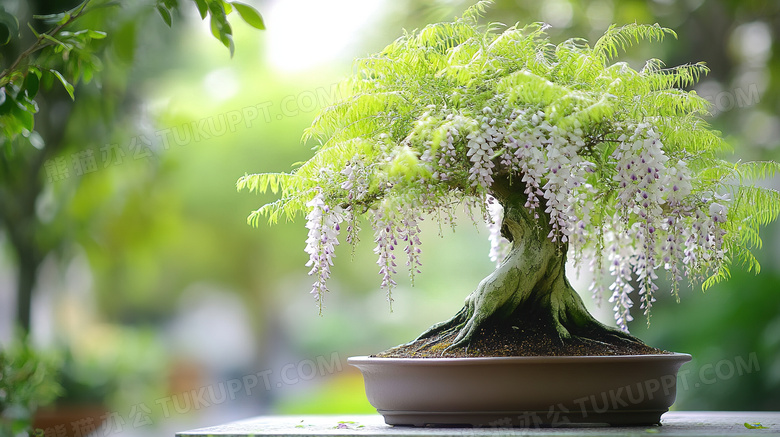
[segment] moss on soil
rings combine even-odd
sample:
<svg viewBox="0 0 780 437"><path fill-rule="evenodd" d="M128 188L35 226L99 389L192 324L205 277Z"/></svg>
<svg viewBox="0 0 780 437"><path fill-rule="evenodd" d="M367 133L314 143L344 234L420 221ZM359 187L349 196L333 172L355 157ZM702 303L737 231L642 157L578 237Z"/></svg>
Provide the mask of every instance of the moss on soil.
<svg viewBox="0 0 780 437"><path fill-rule="evenodd" d="M665 354L670 352L648 346L640 341L633 342L614 335L603 329L588 329L572 332L572 338L560 339L548 316L527 314L521 317L516 316L499 322L489 321L475 335L468 347L446 350L458 333L457 329L444 332L431 338L421 339L383 351L372 356L394 358L430 358L536 356L596 356Z"/></svg>

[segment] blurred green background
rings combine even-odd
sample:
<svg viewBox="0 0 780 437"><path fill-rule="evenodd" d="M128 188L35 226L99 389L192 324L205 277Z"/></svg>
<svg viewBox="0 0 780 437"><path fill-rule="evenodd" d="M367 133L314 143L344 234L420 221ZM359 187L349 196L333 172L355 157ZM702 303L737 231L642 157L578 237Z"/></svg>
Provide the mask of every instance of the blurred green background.
<svg viewBox="0 0 780 437"><path fill-rule="evenodd" d="M245 223L247 214L272 198L235 192L235 180L245 173L283 171L311 156L311 147L298 139L318 111L338 98L336 83L351 72L351 60L379 50L403 31L459 15L469 4L461 1L317 0L248 1L264 15L265 32L234 21L235 56L214 39L186 0L170 29L147 2L123 2L121 19L99 23L108 34L101 57L100 80L77 86L75 103L56 87L43 96L35 127L54 150L37 173L27 175L40 189L25 195L35 211L25 222L0 222L0 344L8 349L13 342L18 279L25 268L34 270L30 339L37 349L61 351L56 366L64 391L60 405L96 405L114 434L150 436L267 413L337 413L374 412L364 397L361 375L345 364L348 356L370 354L406 341L457 311L466 295L489 271L487 232L463 217L454 233L428 219L423 228L423 271L413 286L400 279L392 313L381 291L369 233L353 254L347 245L340 246L323 317L317 316L303 251L306 232L303 221L252 228ZM669 66L704 60L713 71L694 88L714 104L711 122L735 148L734 159L780 159L780 2L724 0L498 0L485 19L509 24L546 21L553 41L582 36L594 42L611 23L657 23L676 30L680 38L633 49L623 58L638 68L647 57L659 57ZM656 347L693 354L695 360L685 366L675 409L780 410L780 225L765 229L760 275L735 273L732 280L702 293L699 287L683 287L680 304L660 293L649 329L638 313L631 332ZM35 14L60 12L77 2L45 0L3 0L5 9L16 13L22 26ZM18 232L32 232L36 262L27 266L13 239ZM613 323L609 303L594 310L604 322ZM9 193L25 189L3 180ZM587 295L587 277L575 281ZM83 430L100 422L79 421ZM777 178L767 183L780 189Z"/></svg>

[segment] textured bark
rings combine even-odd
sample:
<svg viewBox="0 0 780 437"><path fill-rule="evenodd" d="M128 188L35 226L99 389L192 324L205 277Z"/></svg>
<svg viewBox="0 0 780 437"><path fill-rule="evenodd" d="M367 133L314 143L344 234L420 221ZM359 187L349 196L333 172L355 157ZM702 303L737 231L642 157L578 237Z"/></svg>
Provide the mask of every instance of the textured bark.
<svg viewBox="0 0 780 437"><path fill-rule="evenodd" d="M617 329L605 326L596 320L586 309L582 300L566 278L565 271L567 244L553 243L548 237L551 229L548 215L538 210L538 218L524 206L527 200L522 187L514 184L507 179L499 179L492 188L493 194L505 209L501 233L512 242L511 252L500 264L494 272L484 279L466 299L464 306L454 317L431 327L414 342L432 338L447 332L458 331L448 349L467 347L482 326L489 320L506 320L517 316L517 312L549 315L550 320L560 340L570 339L575 333L598 332L603 339L604 333L621 341L642 342L636 338Z"/></svg>

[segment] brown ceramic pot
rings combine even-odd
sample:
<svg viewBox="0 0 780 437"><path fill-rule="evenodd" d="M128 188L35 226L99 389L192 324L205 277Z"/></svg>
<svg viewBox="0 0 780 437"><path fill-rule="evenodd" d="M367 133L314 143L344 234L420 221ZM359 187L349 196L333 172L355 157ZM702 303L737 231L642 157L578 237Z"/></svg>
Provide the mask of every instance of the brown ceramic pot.
<svg viewBox="0 0 780 437"><path fill-rule="evenodd" d="M575 426L579 424L632 425L659 424L661 416L675 401L677 376L680 366L691 359L690 354L671 354L615 356L517 357L437 358L392 358L350 357L348 363L360 369L363 375L368 399L389 425L436 426L537 427L544 426Z"/></svg>
<svg viewBox="0 0 780 437"><path fill-rule="evenodd" d="M97 431L98 435L104 435L101 427L108 414L108 409L104 405L88 404L86 405L56 405L40 408L35 413L32 426L34 430L41 430L37 435L46 436L69 437L78 437L91 435Z"/></svg>

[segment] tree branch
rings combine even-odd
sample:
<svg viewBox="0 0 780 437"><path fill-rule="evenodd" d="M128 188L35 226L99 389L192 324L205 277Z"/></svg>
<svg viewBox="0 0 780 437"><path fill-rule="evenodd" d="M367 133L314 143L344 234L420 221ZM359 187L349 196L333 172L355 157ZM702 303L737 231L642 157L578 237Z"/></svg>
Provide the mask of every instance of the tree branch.
<svg viewBox="0 0 780 437"><path fill-rule="evenodd" d="M6 69L0 73L0 86L4 86L12 81L12 76L21 63L25 61L32 54L44 48L54 44L47 38L52 38L60 32L64 28L83 15L87 6L91 0L85 0L82 4L71 10L76 12L71 14L68 20L52 29L46 32L39 34L35 42L18 56L14 62Z"/></svg>

